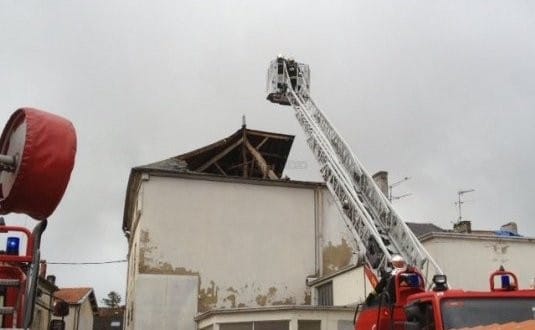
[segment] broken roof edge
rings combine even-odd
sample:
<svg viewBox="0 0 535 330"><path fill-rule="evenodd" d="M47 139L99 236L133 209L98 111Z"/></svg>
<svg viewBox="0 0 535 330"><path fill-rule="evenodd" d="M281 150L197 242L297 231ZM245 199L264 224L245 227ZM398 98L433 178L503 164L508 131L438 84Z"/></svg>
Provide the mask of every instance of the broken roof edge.
<svg viewBox="0 0 535 330"><path fill-rule="evenodd" d="M246 128L246 126L242 126L242 127L230 135L224 138L210 144L182 154L144 165L138 166L135 168L156 169L167 169L179 171L187 170L192 171L194 170L188 167L191 165L186 161L189 159L209 152L219 147L223 147L233 141L238 141L248 135L257 135L262 137L275 139L287 144L287 149L281 157L281 175L286 164L288 156L296 136L292 135L256 130Z"/></svg>
<svg viewBox="0 0 535 330"><path fill-rule="evenodd" d="M258 130L254 130L246 128L247 127L243 127L238 130L229 136L208 145L177 156L171 158L186 158L211 149L218 146L223 145L230 139L238 137L242 135L244 128L248 132L254 134L267 135L276 138L285 140L290 142L294 142L293 141L295 137L294 135L289 135L280 133L276 133Z"/></svg>
<svg viewBox="0 0 535 330"><path fill-rule="evenodd" d="M327 186L324 182L289 180L282 179L278 180L255 178L248 178L229 176L226 177L214 174L194 172L190 171L181 171L147 168L142 166L132 168L130 174L127 186L124 207L122 228L127 237L129 244L131 239L129 230L132 226L132 218L134 214L134 200L140 185L141 175L146 174L161 177L166 177L186 179L225 182L271 186L312 189Z"/></svg>

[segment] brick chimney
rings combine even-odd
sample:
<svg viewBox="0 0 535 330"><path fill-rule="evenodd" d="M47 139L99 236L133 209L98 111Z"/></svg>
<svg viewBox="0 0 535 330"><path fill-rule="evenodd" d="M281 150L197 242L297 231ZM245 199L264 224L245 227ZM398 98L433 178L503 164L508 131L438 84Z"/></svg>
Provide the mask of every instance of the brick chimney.
<svg viewBox="0 0 535 330"><path fill-rule="evenodd" d="M461 233L471 233L471 221L465 220L464 220L454 224L453 228L454 232Z"/></svg>
<svg viewBox="0 0 535 330"><path fill-rule="evenodd" d="M386 171L380 171L376 173L375 173L372 177L380 189L383 194L387 197L388 197L389 190L388 177L388 172Z"/></svg>

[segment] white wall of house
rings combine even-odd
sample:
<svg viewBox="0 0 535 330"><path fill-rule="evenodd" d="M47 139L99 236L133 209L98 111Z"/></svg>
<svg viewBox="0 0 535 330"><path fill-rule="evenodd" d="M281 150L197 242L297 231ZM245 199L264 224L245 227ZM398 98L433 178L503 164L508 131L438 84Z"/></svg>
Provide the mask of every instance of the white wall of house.
<svg viewBox="0 0 535 330"><path fill-rule="evenodd" d="M489 275L503 265L505 269L513 272L518 276L520 289L529 289L535 275L535 264L531 261L535 252L535 239L519 238L501 238L494 236L481 237L466 234L444 233L424 240L423 244L447 276L449 284L454 288L481 291L489 291ZM363 280L363 268L359 267L346 272L342 272L318 284L332 281L333 289L333 305L344 305L356 302L361 302L365 297L365 293L369 293L371 289L369 282ZM364 291L364 282L366 282L366 291ZM498 280L495 285L500 285Z"/></svg>
<svg viewBox="0 0 535 330"><path fill-rule="evenodd" d="M356 260L355 245L330 196L323 186L310 184L295 185L253 184L236 181L213 181L183 178L151 176L142 182L138 197L139 224L133 228L129 259L126 324L127 329L145 329L165 324L182 329L194 329L193 317L198 313L214 308L260 307L274 305L299 305L310 304L311 294L304 279L318 276L325 269L329 272L345 267Z"/></svg>
<svg viewBox="0 0 535 330"><path fill-rule="evenodd" d="M66 330L92 330L93 328L94 314L89 299L85 299L81 304L75 304L69 305L69 315L64 317L65 327ZM55 320L60 318L54 317Z"/></svg>
<svg viewBox="0 0 535 330"><path fill-rule="evenodd" d="M440 236L425 240L423 244L441 267L452 287L473 290L489 290L489 275L503 265L505 269L514 272L519 278L520 288L529 288L531 282L535 276L535 265L532 261L535 254L535 239L517 238L479 237L460 234Z"/></svg>
<svg viewBox="0 0 535 330"><path fill-rule="evenodd" d="M365 299L367 294L368 294L373 290L370 283L366 278L362 267L358 267L334 277L332 281L333 287L333 304L336 306L341 306L353 304L356 302L361 304Z"/></svg>
<svg viewBox="0 0 535 330"><path fill-rule="evenodd" d="M319 323L319 330L350 330L354 329L353 322L354 310L351 308L327 308L323 309L319 308L301 309L286 308L279 310L261 310L257 311L251 310L247 310L239 312L219 313L204 318L198 321L199 329L203 330L207 329L216 330L220 330L226 324L241 324L255 322L286 321L287 325L286 329L291 330L301 330L299 325L300 321L315 321ZM243 329L247 327L239 327ZM309 327L304 328L309 330Z"/></svg>
<svg viewBox="0 0 535 330"><path fill-rule="evenodd" d="M318 192L320 196L319 199L321 201L320 218L320 223L321 227L319 231L320 235L319 243L321 247L321 256L320 260L321 264L320 271L322 277L336 272L350 265L355 265L359 256L355 253L357 250L355 239L343 220L342 215L337 206L330 192L326 188L322 188Z"/></svg>
<svg viewBox="0 0 535 330"><path fill-rule="evenodd" d="M93 326L94 316L92 308L89 299L87 299L81 304L79 314L79 321L77 330L93 330Z"/></svg>

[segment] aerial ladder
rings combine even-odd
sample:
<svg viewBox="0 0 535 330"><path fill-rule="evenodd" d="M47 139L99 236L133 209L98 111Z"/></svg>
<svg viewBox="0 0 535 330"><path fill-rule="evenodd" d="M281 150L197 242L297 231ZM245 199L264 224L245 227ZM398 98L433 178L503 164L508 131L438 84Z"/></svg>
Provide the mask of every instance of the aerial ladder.
<svg viewBox="0 0 535 330"><path fill-rule="evenodd" d="M337 206L343 215L344 221L356 240L360 256L364 261L366 275L374 288L377 284L379 279L389 267L392 255L401 255L408 263L421 271L427 283L434 274L443 274L440 268L392 206L390 202L338 132L310 96L310 71L308 65L280 56L269 64L267 86L268 100L283 105L291 105L295 111L295 115L303 130L308 144L319 164L321 174L329 190L335 198Z"/></svg>
<svg viewBox="0 0 535 330"><path fill-rule="evenodd" d="M468 291L451 289L443 272L399 215L337 131L310 96L310 71L308 65L280 56L269 64L267 86L267 99L274 103L292 106L298 121L303 129L307 142L319 164L322 177L333 196L347 226L355 238L366 276L377 292L383 283L388 283L378 295L370 295L373 299L367 300L364 309L355 311L355 329L394 330L412 330L429 329L438 330L461 329L535 329L535 289L520 289L516 275L501 268L489 276L489 291ZM408 265L404 269L392 272L390 266L396 254L405 259Z"/></svg>

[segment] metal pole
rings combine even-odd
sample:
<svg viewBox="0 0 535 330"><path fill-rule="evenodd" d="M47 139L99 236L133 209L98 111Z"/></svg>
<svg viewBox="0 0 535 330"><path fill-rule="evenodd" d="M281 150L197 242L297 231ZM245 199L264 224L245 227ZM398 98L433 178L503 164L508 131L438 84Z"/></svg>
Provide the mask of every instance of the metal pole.
<svg viewBox="0 0 535 330"><path fill-rule="evenodd" d="M37 283L39 271L40 261L40 245L42 233L43 233L47 226L47 220L43 220L38 223L34 229L32 234L34 237L34 248L32 262L28 271L28 277L30 280L27 286L26 295L26 299L24 317L24 329L28 329L31 325L33 319L33 315L36 295L37 287Z"/></svg>
<svg viewBox="0 0 535 330"><path fill-rule="evenodd" d="M458 201L456 202L458 206L459 210L459 215L458 222L461 222L462 220L462 204L464 204L464 203L461 199L462 195L475 191L475 189L470 189L466 190L462 190L458 191Z"/></svg>
<svg viewBox="0 0 535 330"><path fill-rule="evenodd" d="M460 223L462 220L462 213L461 209L462 211L461 204L462 204L461 199L461 192L459 192L458 195L458 205L459 213L458 222Z"/></svg>

